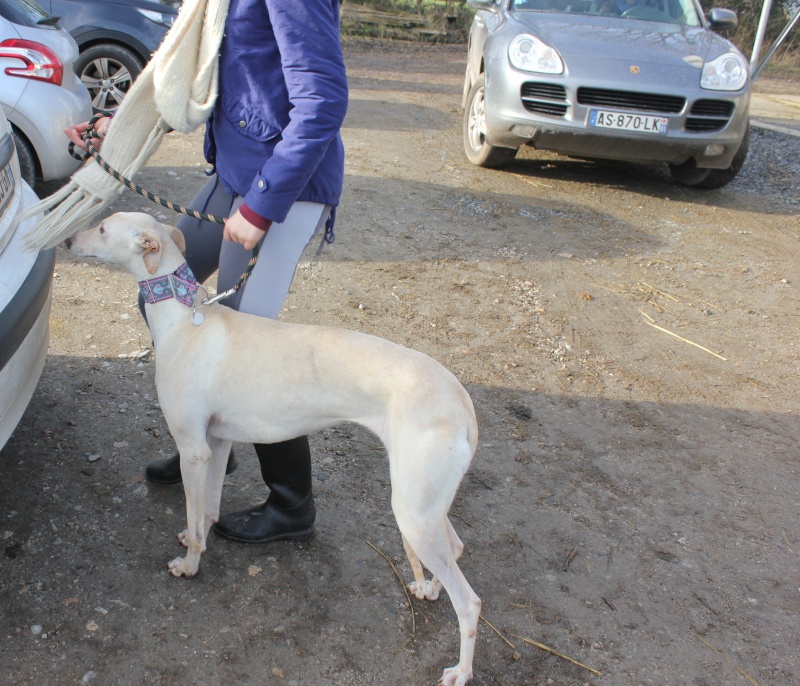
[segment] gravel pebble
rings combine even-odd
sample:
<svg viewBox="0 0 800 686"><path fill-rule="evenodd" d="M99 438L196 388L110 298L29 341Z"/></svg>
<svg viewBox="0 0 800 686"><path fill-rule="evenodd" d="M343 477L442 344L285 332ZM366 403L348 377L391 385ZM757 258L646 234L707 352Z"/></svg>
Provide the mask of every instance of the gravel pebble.
<svg viewBox="0 0 800 686"><path fill-rule="evenodd" d="M783 206L800 206L800 137L772 131L753 126L751 130L751 140L749 153L741 172L726 188L751 195L769 196L776 204Z"/></svg>

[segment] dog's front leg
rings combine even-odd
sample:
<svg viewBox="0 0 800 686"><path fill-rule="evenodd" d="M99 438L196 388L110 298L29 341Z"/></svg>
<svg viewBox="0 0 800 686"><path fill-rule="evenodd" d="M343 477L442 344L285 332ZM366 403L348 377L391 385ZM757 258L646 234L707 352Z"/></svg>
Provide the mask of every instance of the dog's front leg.
<svg viewBox="0 0 800 686"><path fill-rule="evenodd" d="M219 439L209 435L207 439L212 452L211 461L208 468L206 483L206 496L204 526L204 534L207 541L211 526L219 520L219 514L222 490L229 456L231 451L232 442ZM184 547L188 547L188 528L177 534L178 539Z"/></svg>
<svg viewBox="0 0 800 686"><path fill-rule="evenodd" d="M177 536L187 550L186 558L176 558L168 564L170 571L174 576L193 577L198 570L201 555L206 549L206 538L207 534L205 516L208 474L211 457L211 450L205 442L189 446L183 445L177 439L180 456L181 472L185 491L187 518L187 529Z"/></svg>
<svg viewBox="0 0 800 686"><path fill-rule="evenodd" d="M208 436L208 443L212 451L212 457L208 472L206 496L204 532L207 539L212 524L219 520L220 505L227 464L231 450L232 442Z"/></svg>

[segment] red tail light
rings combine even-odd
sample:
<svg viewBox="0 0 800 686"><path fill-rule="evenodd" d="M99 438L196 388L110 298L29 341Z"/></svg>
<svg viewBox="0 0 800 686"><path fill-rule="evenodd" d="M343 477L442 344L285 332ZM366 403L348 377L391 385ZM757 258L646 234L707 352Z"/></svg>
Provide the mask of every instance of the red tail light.
<svg viewBox="0 0 800 686"><path fill-rule="evenodd" d="M6 67L4 72L8 75L45 81L60 86L63 79L63 65L59 58L49 47L33 41L18 39L9 39L0 43L0 58L9 58L21 61L24 65L19 67Z"/></svg>

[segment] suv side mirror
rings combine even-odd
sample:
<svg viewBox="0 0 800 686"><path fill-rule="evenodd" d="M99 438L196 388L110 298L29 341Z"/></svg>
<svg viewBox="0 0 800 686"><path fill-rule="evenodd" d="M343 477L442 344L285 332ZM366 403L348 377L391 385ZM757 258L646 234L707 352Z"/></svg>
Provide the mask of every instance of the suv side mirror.
<svg viewBox="0 0 800 686"><path fill-rule="evenodd" d="M721 32L734 30L738 24L738 20L736 12L728 9L714 8L709 11L708 18L710 28L714 31Z"/></svg>

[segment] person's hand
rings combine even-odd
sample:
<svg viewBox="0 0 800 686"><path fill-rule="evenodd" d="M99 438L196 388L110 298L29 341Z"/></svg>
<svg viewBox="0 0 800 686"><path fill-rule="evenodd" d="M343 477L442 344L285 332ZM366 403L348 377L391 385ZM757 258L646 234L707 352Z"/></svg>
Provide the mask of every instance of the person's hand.
<svg viewBox="0 0 800 686"><path fill-rule="evenodd" d="M67 136L76 146L82 150L86 150L83 138L89 122L72 125L69 129L64 129L64 132ZM110 121L110 117L101 117L94 125L94 130L101 134L102 138L92 138L92 145L95 149L100 150L105 136L107 132Z"/></svg>
<svg viewBox="0 0 800 686"><path fill-rule="evenodd" d="M265 231L256 226L243 217L241 213L237 210L225 223L223 236L224 240L241 244L247 250L252 250L255 245L264 237Z"/></svg>

